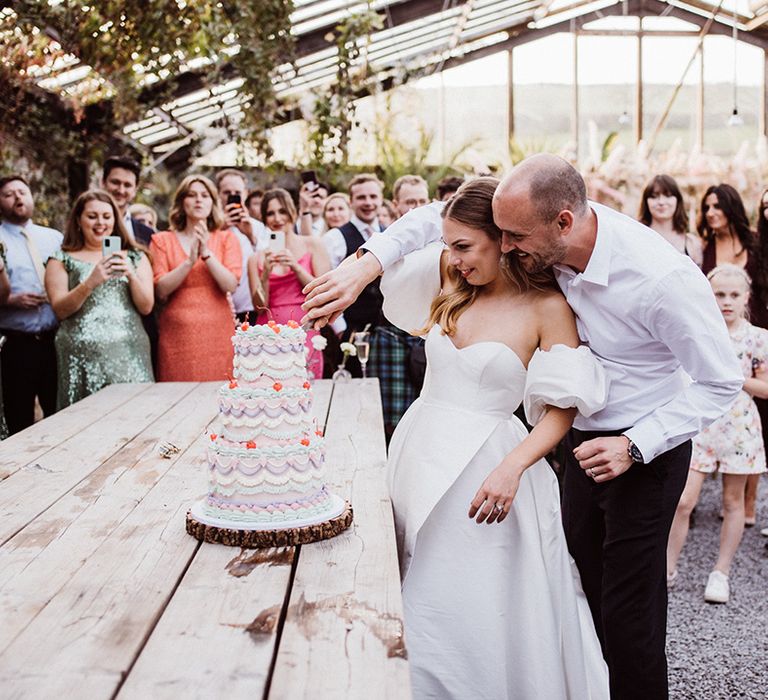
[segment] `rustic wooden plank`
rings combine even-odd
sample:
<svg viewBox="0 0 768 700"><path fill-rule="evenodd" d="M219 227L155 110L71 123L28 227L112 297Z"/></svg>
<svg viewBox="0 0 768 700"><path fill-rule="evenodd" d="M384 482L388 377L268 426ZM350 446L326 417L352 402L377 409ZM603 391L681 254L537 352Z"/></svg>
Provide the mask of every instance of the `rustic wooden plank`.
<svg viewBox="0 0 768 700"><path fill-rule="evenodd" d="M185 513L190 504L202 495L205 478L205 439L201 434L179 457L156 484L115 527L47 603L12 641L0 656L0 685L7 697L68 697L76 687L78 696L92 698L112 697L175 590L200 543L185 533ZM203 424L215 414L215 401L182 401L192 420ZM176 395L173 385L160 386L155 398L156 403L170 403L163 395ZM146 424L145 418L134 415L125 419L132 424ZM102 494L101 498L110 498L113 487ZM127 497L116 493L114 499Z"/></svg>
<svg viewBox="0 0 768 700"><path fill-rule="evenodd" d="M158 445L171 436L175 445L183 451L200 438L215 412L214 393L219 384L188 384L189 391L142 433L127 444L91 474L78 486L60 499L3 546L0 550L0 617L3 621L0 631L0 654L60 591L99 547L174 465L179 456L166 459L159 454ZM201 406L199 410L189 411L193 405Z"/></svg>
<svg viewBox="0 0 768 700"><path fill-rule="evenodd" d="M220 697L225 687L227 699L262 697L273 657L281 611L285 603L296 549L242 550L215 544L203 543L118 694L119 699L198 697ZM331 381L321 381L314 384L314 412L320 422L324 419L331 392Z"/></svg>
<svg viewBox="0 0 768 700"><path fill-rule="evenodd" d="M351 529L335 539L301 547L293 586L270 689L270 698L410 698L410 683L403 635L402 603L391 509L384 478L385 452L381 408L377 380L361 380L336 386L327 431L329 446L329 481L340 495L350 498L355 512L355 520Z"/></svg>
<svg viewBox="0 0 768 700"><path fill-rule="evenodd" d="M19 469L34 462L39 457L81 431L96 420L126 401L149 388L150 384L118 384L112 385L64 409L18 433L0 442L0 482Z"/></svg>
<svg viewBox="0 0 768 700"><path fill-rule="evenodd" d="M3 481L0 497L0 545L14 535L66 493L77 486L82 480L154 422L191 389L188 383L150 384L146 389L110 411L38 458L35 463L17 471Z"/></svg>

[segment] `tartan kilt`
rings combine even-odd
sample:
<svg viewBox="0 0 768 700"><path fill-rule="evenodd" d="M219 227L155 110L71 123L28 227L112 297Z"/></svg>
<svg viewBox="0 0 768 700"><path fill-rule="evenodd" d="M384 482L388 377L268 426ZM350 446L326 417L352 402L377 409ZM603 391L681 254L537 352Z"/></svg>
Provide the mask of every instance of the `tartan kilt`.
<svg viewBox="0 0 768 700"><path fill-rule="evenodd" d="M389 437L405 412L418 395L409 375L408 367L411 348L418 343L420 339L394 327L376 327L372 333L368 375L379 379L385 429Z"/></svg>

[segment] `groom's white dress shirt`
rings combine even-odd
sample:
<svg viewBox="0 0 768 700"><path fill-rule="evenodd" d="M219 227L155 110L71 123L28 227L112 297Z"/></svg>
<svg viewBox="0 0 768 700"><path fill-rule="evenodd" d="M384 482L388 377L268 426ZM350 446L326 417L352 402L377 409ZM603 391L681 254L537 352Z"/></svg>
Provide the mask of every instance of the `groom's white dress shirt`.
<svg viewBox="0 0 768 700"><path fill-rule="evenodd" d="M699 433L728 409L745 381L708 281L695 264L646 226L605 206L589 202L598 220L597 240L585 270L579 273L567 266L554 266L557 281L576 316L580 338L602 362L610 381L607 407L589 417L578 415L573 426L584 431L623 431L639 448L646 462ZM406 254L442 237L441 202L413 210L387 228L385 236L375 235L361 247L376 256L384 270Z"/></svg>

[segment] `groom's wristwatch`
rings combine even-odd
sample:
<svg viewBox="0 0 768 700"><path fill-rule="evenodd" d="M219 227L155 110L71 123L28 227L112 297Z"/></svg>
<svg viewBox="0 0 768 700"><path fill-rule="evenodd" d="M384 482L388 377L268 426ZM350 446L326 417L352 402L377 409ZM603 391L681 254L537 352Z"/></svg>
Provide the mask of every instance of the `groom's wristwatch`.
<svg viewBox="0 0 768 700"><path fill-rule="evenodd" d="M623 435L623 437L626 437L628 441L627 450L628 454L633 462L644 464L644 459L642 454L638 447L635 444L627 435Z"/></svg>

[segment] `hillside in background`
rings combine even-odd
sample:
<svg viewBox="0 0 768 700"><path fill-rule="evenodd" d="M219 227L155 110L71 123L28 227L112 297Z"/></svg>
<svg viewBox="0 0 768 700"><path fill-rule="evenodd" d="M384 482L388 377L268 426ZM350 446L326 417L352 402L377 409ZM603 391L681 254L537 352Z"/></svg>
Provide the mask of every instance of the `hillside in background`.
<svg viewBox="0 0 768 700"><path fill-rule="evenodd" d="M471 144L473 150L490 161L503 161L506 156L506 89L503 85L437 89L401 88L391 100L390 111L386 110L381 97L365 99L359 103L358 116L368 135L383 128L394 131L405 142L416 141L422 132L432 133L429 161L444 162L462 147ZM515 138L526 152L560 149L571 141L571 117L573 90L570 85L518 85L515 90ZM716 84L705 87L705 151L720 155L734 154L744 141L755 143L757 136L760 93L757 87L742 87L739 91L739 111L745 122L741 127L727 127L727 121L732 111L732 87L727 84ZM580 129L582 158L588 153L590 121L596 125L599 145L612 132L618 132L618 143L633 144L633 125L619 125L619 117L625 109L632 116L634 109L634 87L630 85L590 85L580 87ZM679 93L665 127L658 139L656 151L666 150L677 141L683 150L691 150L695 144L697 91L696 86L685 86ZM673 85L645 85L644 96L644 137L649 138L656 121L672 93ZM357 138L356 159L370 162L370 139Z"/></svg>

